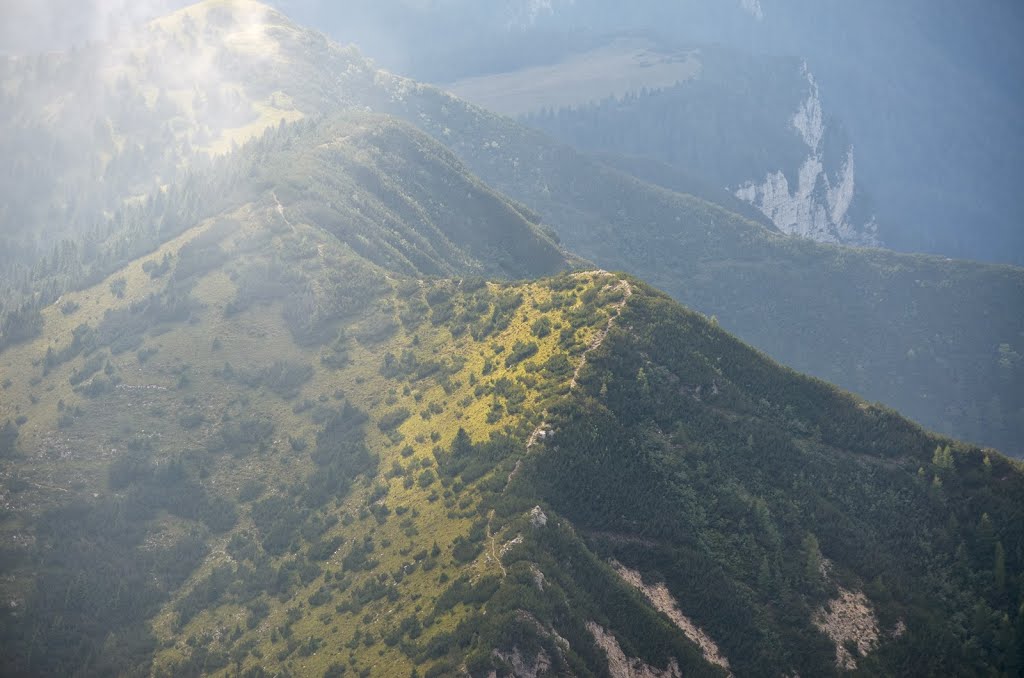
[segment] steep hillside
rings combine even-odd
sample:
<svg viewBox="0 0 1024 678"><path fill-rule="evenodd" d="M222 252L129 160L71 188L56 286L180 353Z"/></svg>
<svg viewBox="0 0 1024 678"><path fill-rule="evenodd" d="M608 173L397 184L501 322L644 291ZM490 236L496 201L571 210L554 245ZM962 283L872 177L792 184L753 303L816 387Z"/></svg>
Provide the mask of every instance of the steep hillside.
<svg viewBox="0 0 1024 678"><path fill-rule="evenodd" d="M755 207L781 231L823 242L877 246L883 245L868 197L858 181L854 149L839 123L823 103L816 80L806 64L796 59L753 57L722 49L708 48L665 51L677 58L699 61L699 76L676 84L592 99L573 106L530 110L524 121L579 149L649 156L685 170L697 170L714 186L728 189L734 196Z"/></svg>
<svg viewBox="0 0 1024 678"><path fill-rule="evenodd" d="M826 246L791 238L699 198L653 187L429 87L391 76L254 2L210 0L153 23L126 61L125 93L146 91L153 69L212 63L216 77L196 82L200 100L232 74L244 82L241 110L287 97L301 121L274 121L282 107L243 126L223 126L224 140L253 138L230 153L185 151L208 122L176 114L162 119L147 99L145 123L120 135L128 147L159 128L167 133L164 160L143 159L82 212L69 237L38 263L6 268L0 358L0 674L35 676L518 676L1017 675L1024 661L1024 466L1000 454L926 431L895 412L789 370L635 277L597 269L561 249L548 224L585 255L646 271L655 282L811 362L832 355L842 376L902 398L918 388L941 401L924 412L998 393L992 412L1020 411L1021 270ZM61 198L107 184L84 169L111 159L86 137L66 165L26 155L19 167L38 178L58 168L13 240L35 257L31 226L77 212ZM61 112L64 100L44 92L26 110ZM524 200L508 200L473 176L473 169ZM105 103L87 121L111 120Z"/></svg>
<svg viewBox="0 0 1024 678"><path fill-rule="evenodd" d="M1020 454L1024 431L1024 385L1019 354L1024 343L1024 317L1016 311L1024 297L1024 269L869 249L842 247L783 236L698 197L657 189L509 121L462 104L441 92L392 78L393 95L375 105L415 122L447 143L484 180L541 213L571 250L605 267L635 272L691 307L718 318L724 327L782 362L896 408L931 428Z"/></svg>
<svg viewBox="0 0 1024 678"><path fill-rule="evenodd" d="M737 675L786 674L827 675L833 665L872 675L967 675L986 672L990 660L1011 675L1020 665L1020 636L1010 630L1021 595L1005 587L1023 565L1005 560L1019 541L1021 466L993 454L953 445L927 434L889 410L862 402L825 384L784 369L662 296L637 287L602 346L589 355L578 392L548 420L557 434L525 465L518 479L573 524L588 546L612 561L626 579L639 586L638 571L655 607L674 595L676 606L712 639ZM980 626L969 628L954 620L967 607Z"/></svg>
<svg viewBox="0 0 1024 678"><path fill-rule="evenodd" d="M369 263L326 231L252 203L199 224L94 287L70 294L43 313L45 336L0 353L3 393L3 633L4 673L54 675L491 675L751 675L765 672L825 675L855 665L869 674L904 673L926 656L934 673L1011 672L1019 656L1023 470L1005 458L929 435L896 415L780 367L634 279L593 271L520 284L404 277Z"/></svg>
<svg viewBox="0 0 1024 678"><path fill-rule="evenodd" d="M551 274L570 264L526 210L489 191L431 138L387 117L356 114L270 129L261 138L114 216L90 249L64 251L32 284L53 297L0 357L0 461L3 673L17 675L520 675L747 675L765 672L825 675L852 666L871 674L906 674L926 658L933 673L1013 672L1021 660L1022 469L1002 456L930 435L897 415L780 367L633 278L593 270L517 284L486 282L482 276L524 277ZM729 216L721 239L740 240L749 223ZM690 210L698 201L645 188Z"/></svg>
<svg viewBox="0 0 1024 678"><path fill-rule="evenodd" d="M755 207L740 199L723 187L718 187L706 177L646 156L600 152L590 154L602 163L649 184L675 192L700 197L708 202L716 204L737 215L760 224L769 230L778 231L774 223Z"/></svg>
<svg viewBox="0 0 1024 678"><path fill-rule="evenodd" d="M651 39L620 37L553 64L470 78L447 86L455 95L495 112L514 116L564 142L582 150L643 156L670 164L674 170L697 171L715 189L695 195L720 203L716 195L723 188L764 215L778 230L824 242L876 246L881 244L869 200L857 181L853 148L833 114L823 104L816 81L807 64L795 58L756 56L712 46L681 47Z"/></svg>
<svg viewBox="0 0 1024 678"><path fill-rule="evenodd" d="M197 225L94 287L70 293L43 314L43 336L2 353L4 438L4 618L5 672L52 675L135 672L177 675L245 668L258 675L279 668L300 673L390 675L458 653L446 636L493 594L503 569L483 502L498 472L508 477L528 442L547 436L542 412L573 388L584 357L599 345L633 287L603 271L510 287L474 279L455 281L400 278L356 255L347 244L278 205L250 203ZM661 626L660 637L677 649L681 661L702 664L693 648ZM631 602L649 622L656 616L634 595ZM595 665L597 646L578 650Z"/></svg>
<svg viewBox="0 0 1024 678"><path fill-rule="evenodd" d="M141 196L176 179L184 169L226 152L284 120L294 121L315 110L326 111L340 101L332 86L353 60L360 60L354 50L339 49L317 34L297 27L272 8L247 0L213 0L192 6L101 43L94 43L70 52L53 52L35 57L0 57L0 150L8 160L0 174L0 190L7 199L0 213L0 270L47 255L55 242L94 226L99 211L116 209L126 198Z"/></svg>
<svg viewBox="0 0 1024 678"><path fill-rule="evenodd" d="M281 14L248 0L210 0L153 23L128 52L113 47L126 90L159 95L160 84L177 73L203 72L195 84L201 102L228 96L245 116L245 124L221 123L222 115L186 107L158 107L152 96L94 97L94 72L106 73L105 46L92 47L92 61L55 56L62 69L44 70L7 91L19 116L3 143L29 142L35 130L46 136L79 128L66 118L77 109L94 129L124 129L112 139L155 140L146 147L172 155L163 162L137 152L123 173L93 181L94 164L130 157L136 144L125 145L119 155L87 133L53 143L54 155L15 153L4 194L12 196L5 218L4 233L21 233L3 250L11 255L4 293L6 312L32 329L33 302L25 297L26 283L86 246L75 242L53 249L34 240L53 225L80 233L107 229L103 211L126 210L124 198L144 194L171 166L204 167L207 153L276 125L280 118L317 117L345 108L392 113L423 129L452 151L488 184L522 202L551 226L572 250L602 266L637 273L694 308L719 318L724 326L785 363L900 409L929 427L1019 454L1024 436L1024 389L1019 356L1024 350L1024 319L1016 310L1024 296L1024 275L1017 269L817 245L784 238L701 199L659 190L623 175L508 120L479 110L435 89L379 71L356 54L288 21ZM15 63L14 73L33 73L45 60ZM125 119L114 114L133 100L138 104ZM43 299L55 299L66 286L57 283ZM45 254L47 263L33 268L23 264ZM58 98L48 80L53 77L65 94ZM48 111L61 111L50 128ZM80 78L70 64L83 63ZM42 187L23 183L46 179Z"/></svg>
<svg viewBox="0 0 1024 678"><path fill-rule="evenodd" d="M321 121L275 127L234 154L122 208L80 240L65 241L52 256L23 275L4 281L6 318L0 329L0 349L44 333L40 309L65 293L99 281L139 255L144 254L197 221L252 205L275 216L282 228L296 229L296 223L308 223L344 242L363 259L407 275L481 275L518 278L554 273L577 259L563 254L532 213L498 195L470 175L451 153L425 135L396 120L368 114L346 114ZM170 261L161 263L153 275L165 273Z"/></svg>
<svg viewBox="0 0 1024 678"><path fill-rule="evenodd" d="M378 538L378 549L395 545L387 568L402 580L402 565L419 530L449 548L473 523L467 518L436 524L454 504L440 501L430 449L462 426L477 436L530 422L536 404L573 377L568 361L525 372L519 363L534 357L542 367L556 349L579 356L607 318L596 293L578 304L575 294L554 295L544 284L506 289L472 276L451 282L416 279L426 271L534 274L565 262L515 209L458 172L449 156L435 156L433 142L397 123L362 117L269 134L245 150L259 166L232 165L249 179L223 200L231 204L91 287L68 293L41 313L40 337L8 348L2 355L4 590L4 673L101 675L146 666L157 653L156 669L179 675L193 667L211 671L228 663L204 634L219 635L217 616L199 614L222 596L226 563L245 562L238 550L260 545L249 570L231 573L254 587L240 599L265 626L291 636L290 608L313 593L298 593L342 544L341 533L371 538L370 524L385 523L389 511L377 505L379 473L407 465L407 505ZM508 379L484 387L476 380L497 368L537 386L530 392ZM562 283L567 288L604 284L600 276ZM369 581L360 581L362 596L381 597ZM487 250L487 265L467 256L476 249ZM296 560L291 543L314 549ZM191 655L198 638L211 657ZM182 204L170 203L165 213L182 215ZM422 574L408 579L435 588ZM437 552L423 573L439 567ZM417 546L407 564L421 563ZM361 489L343 504L354 482ZM574 321L563 327L562 311Z"/></svg>
<svg viewBox="0 0 1024 678"><path fill-rule="evenodd" d="M566 147L554 146L550 139L463 104L435 90L392 77L366 74L362 80L376 107L404 117L443 140L487 182L540 212L572 250L606 267L634 271L692 307L717 316L726 327L783 362L895 407L934 429L1020 454L1024 431L1024 381L1020 377L1024 322L1016 309L1024 298L1024 274L1021 269L862 249L838 248L779 238L695 196L669 196L611 171ZM388 92L374 91L384 82Z"/></svg>

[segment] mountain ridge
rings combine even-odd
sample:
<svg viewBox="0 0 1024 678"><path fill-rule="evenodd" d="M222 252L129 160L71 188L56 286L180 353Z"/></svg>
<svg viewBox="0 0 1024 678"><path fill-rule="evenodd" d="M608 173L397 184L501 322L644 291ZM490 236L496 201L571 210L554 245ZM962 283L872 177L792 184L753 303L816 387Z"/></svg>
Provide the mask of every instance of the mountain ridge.
<svg viewBox="0 0 1024 678"><path fill-rule="evenodd" d="M198 486L222 498L220 503L200 499L199 528L182 533L175 521L197 519L166 499L156 499L159 511L142 513L150 538L182 550L198 538L229 545L214 547L185 581L190 582L161 607L163 610L152 624L159 639L176 638L171 646L162 640L153 670L178 675L200 669L203 672L218 672L228 667L223 663L230 655L238 668L276 665L277 660L305 673L319 666L317 670L332 670L334 657L354 669L390 673L407 662L420 663L432 655L428 646L400 640L407 632L398 629L415 629L414 635L435 633L427 628L437 625L438 639L449 647L463 647L468 629L487 640L472 642L466 650L451 650L453 657L429 664L435 676L457 670L459 656L473 674L485 667L506 667L514 675L527 675L530 667L558 668L584 676L610 662L608 670L614 670L619 655L629 665L673 674L675 664L697 674L719 675L703 658L707 653L679 639L669 641L673 633L680 633L677 622L654 621L647 594L637 590L637 579L645 585L657 586L660 577L667 576L670 600L717 645L739 676L750 671L751 661L781 662L782 667L788 660L769 653L756 660L734 643L752 630L744 624L728 631L692 593L703 588L683 585L676 578L680 572L716 572L724 591L734 591L735 583L727 583L736 573L724 573L707 561L702 568L677 570L678 545L688 543L673 521L707 521L710 515L678 505L667 511L656 502L649 508L663 517L651 521L618 518L614 502L624 500L641 507L660 495L662 503L681 501L691 490L672 489L666 469L705 460L702 462L754 464L756 474L752 478L762 478L767 468L742 445L728 453L721 447L698 450L712 441L704 437L714 430L731 440L745 438L748 425L740 424L748 416L763 422L746 444L761 450L763 445L778 445L769 421L785 422L784 427L802 441L795 449L774 452L773 464L795 454L829 470L828 486L843 474L861 466L888 474L898 471L899 483L917 484L915 503L927 496L938 501L944 492L956 492L972 468L991 468L995 479L1021 485L1024 474L1020 466L992 453L960 446L925 433L893 413L838 392L833 387L779 368L774 362L733 340L700 316L683 310L666 296L631 278L588 270L541 282L509 286L505 292L500 286L452 283L447 281L393 281L396 306L386 313L398 313L398 334L389 336L373 318L379 312L364 302L356 306L355 328L342 333L339 341L312 348L328 371L317 365L311 382L299 369L310 348L259 305L236 312L230 290L217 291L231 279L218 270L196 271L191 294L201 300L188 321L173 321L164 330L156 330L138 347L137 355L99 348L102 358L109 350L105 369L94 354L53 365L49 359L37 361L35 368L24 354L38 355L44 342L5 351L4 374L18 375L18 382L6 388L21 392L30 374L43 375L33 388L41 400L19 403L17 411L29 419L19 427L21 449L31 449L34 440L44 441L43 450L50 450L37 460L24 465L17 476L23 488L8 496L9 505L24 520L39 513L39 498L58 507L69 501L69 492L87 502L77 510L85 517L96 513L103 502L135 494L142 498L155 490L146 479L149 473L165 473L166 465L183 463L186 475L195 464L207 469ZM315 438L314 460L329 440L326 433L333 426L321 412L329 413L332 401L366 410L376 427L366 427L366 445L380 457L376 472L366 467L367 481L359 481L357 475L348 499L342 489L336 507L307 514L307 521L346 513L324 536L305 543L295 532L278 534L263 510L281 503L275 497L287 497L297 491L300 501L322 484L313 477L290 487L279 482L277 491L265 473L293 473L285 469L302 462L302 439ZM385 580L384 596L418 581L411 565L436 559L443 572L455 567L448 587L422 589L423 584L415 585L420 595L437 601L430 625L409 624L383 612L404 598L384 602L379 611L365 616L364 622L338 627L338 620L356 616L369 605L371 610L378 610L376 589L365 587L377 578L361 574L364 567L388 571L395 565L362 564L367 555L360 550L362 536L376 532L391 536L378 537L372 553L379 553L385 564L402 554L387 555L403 541L402 531L411 544L425 543L417 536L426 525L421 519L431 502L419 503L440 478L448 518L432 517L434 528L428 531L428 541L443 534L453 537L450 566L442 539L440 552L426 543L426 561L407 557L403 576L397 570ZM233 633L228 620L240 618L233 610L249 595L217 577L257 578L256 581L266 581L249 568L274 564L284 568L291 558L278 539L300 539L299 572L320 561L320 550L342 548L296 582L305 593L297 594L287 584L280 604L274 598L248 598L246 614L257 621L247 629L242 625ZM486 311L456 343L481 336L479 358L475 351L449 345L455 335L449 333L445 324L435 325L439 317L449 317L443 297L430 290L448 290L445 295L466 296L467 311L474 295L489 297L499 306L509 293L528 297L520 301L507 330L499 330L492 340L488 329L494 321ZM151 278L141 265L162 260L161 250L132 265L137 271L120 279L127 279L123 301L110 288L118 276L69 300L89 309L91 298L109 299L111 304L131 306L148 297L144 288L162 284L161 278ZM828 580L841 583L839 596L862 596L864 584L856 584L864 556L852 559L842 531L835 535L816 529L822 540L820 548L827 555L830 568L842 573ZM106 427L94 429L120 409L112 403L138 401L136 407L128 406L124 413L135 420L123 433L115 434L113 440L133 430L151 437L148 444L121 438L97 466L98 459L90 453L74 452ZM615 591L647 634L659 630L654 634L670 644L656 649L612 618L604 618L597 589L578 586L582 572ZM272 228L283 239L294 235L289 227L266 218L277 213L276 206L266 204L258 221L242 219L253 225L234 234L221 228L232 257L267 257L267 251L246 248L250 229ZM636 414L650 411L654 415L654 438L641 445L667 440L668 432L657 433L668 421L689 422L669 436L672 446L682 446L690 451L640 454L637 439L629 440L650 425ZM914 630L915 643L925 619L886 612L894 604L870 587L869 616L887 628L901 628L900 623ZM537 608L525 588L513 595L502 588L526 586L535 593L556 591L572 600L571 609L589 610L581 621L551 615L546 602ZM545 403L524 411L517 409L525 386L526 403L532 402L531 376L554 380ZM819 670L834 663L844 647L841 635L834 645L821 644L805 669L815 666ZM546 335L542 320L552 305L562 308L561 321L589 329L567 335L564 331L559 334L557 319L549 324L554 331ZM197 446L183 454L172 451L180 445L167 437L179 425L179 430L204 433ZM420 417L401 411L406 397L411 405L416 398L400 395L403 382L425 396ZM444 436L434 452L421 456L433 443L433 431L449 431L463 426L476 433L454 435L448 452ZM874 659L875 650L896 640L884 640L881 629L876 640L865 641L868 652L855 661L890 661L891 659ZM398 633L396 645L386 640L382 650L389 659L382 663L356 647L374 648L389 634ZM552 551L578 559L582 568L567 572L552 559ZM56 408L54 402L63 389L50 390L60 379L76 384L75 395L63 397ZM73 310L68 321L57 307L48 314L49 321L69 326L82 319ZM288 437L262 438L258 421L275 422L272 431L284 428ZM1008 540L1014 517L1001 509L996 524ZM194 228L170 245L173 251L206 232ZM813 606L804 619L801 633L817 634ZM715 494L726 493L710 501L721 504L733 483L714 480ZM312 613L323 606L321 599L341 601L333 614ZM232 512L231 487L243 498L255 493L265 499L241 501ZM441 620L466 606L461 627ZM47 522L40 523L34 538L49 543L52 527L41 529ZM288 640L294 633L312 633L308 652L302 642ZM613 434L606 417L622 417L622 433ZM472 398L473 382L478 394L494 389L493 400ZM217 339L211 347L186 337L207 337L213 333ZM612 484L600 479L608 464L615 468ZM361 627L381 629L363 644ZM718 549L739 547L725 545L701 547L715 559ZM261 363L273 359L279 366L270 371L259 371ZM406 469L408 463L434 457L434 463ZM174 272L188 259L181 258L170 277L175 280L191 274ZM24 599L14 609L32 611L32 599ZM492 614L474 616L473 607L483 604ZM458 536L457 526L470 527L468 541ZM506 637L507 623L517 628L516 641ZM86 531L79 538L89 536L96 528L71 521ZM467 392L467 398L452 410L450 402ZM263 484L264 490L245 490L253 480ZM296 595L309 596L309 603L295 606ZM417 520L397 520L411 508ZM380 278L377 285L385 285L380 300L389 298L387 284ZM557 638L571 637L569 653ZM244 555L255 536L257 546L252 555ZM456 355L470 358L470 364L460 367ZM949 463L939 452L954 447ZM197 394L205 403L196 419ZM520 421L497 429L491 422ZM73 345L83 332L65 335ZM263 648L273 648L283 659L275 659ZM222 315L217 331L207 324ZM849 466L847 472L832 467L841 461ZM269 605L269 624L259 621ZM647 486L642 491L632 485L634 478ZM457 497L474 501L465 505L465 515ZM350 641L347 660L341 638ZM472 527L460 515L476 517ZM866 482L863 469L852 476ZM770 381L783 375L782 388ZM416 548L401 546L402 553L411 554ZM454 576L483 568L474 576ZM576 297L578 306L566 306L567 300ZM450 403L434 408L438 397ZM526 337L542 346L531 349ZM622 444L611 457L605 451ZM346 592L356 586L350 604ZM507 380L508 368L519 377ZM745 555L756 561L757 549ZM334 249L339 245L326 241L322 245ZM490 444L483 432L493 430ZM215 220L202 228L217 229ZM823 583L826 593L836 583ZM352 521L357 507L362 518ZM883 568L886 577L894 576L892 570ZM354 327L351 320L343 320L345 327ZM592 641L599 650L585 649ZM226 529L232 536L216 537ZM424 367L441 358L437 367ZM229 413L218 420L217 410ZM722 428L721 418L733 422ZM15 363L29 368L12 370ZM664 403L660 411L650 403ZM790 529L779 522L778 527L765 529ZM735 606L722 600L715 605ZM820 413L804 419L813 409ZM303 422L309 411L314 419ZM51 429L62 432L54 439ZM934 468L935 482L928 480ZM235 460L248 460L240 467ZM308 397L320 391L321 398ZM763 396L769 395L774 402L769 403Z"/></svg>
<svg viewBox="0 0 1024 678"><path fill-rule="evenodd" d="M1018 267L959 261L932 255L910 255L879 250L812 243L798 238L778 238L769 231L696 196L672 195L616 172L565 145L552 145L547 137L474 110L470 114L471 123L458 127L447 121L453 104L444 94L420 87L423 98L415 103L407 94L376 104L443 138L480 177L543 215L569 247L603 267L638 272L691 307L723 319L731 330L788 364L902 409L929 426L1012 450L1018 446L1022 392L1003 378L999 355L1004 346L1013 353L1024 329L1007 309L1024 295L1024 277ZM939 362L959 375L940 386L902 361L932 351ZM965 324L959 314L917 312L918 307L946 304L946 288L964 295L964 312L980 315ZM905 304L877 304L888 298L893 270L909 274L898 294L911 297ZM971 279L976 275L992 278L984 288L959 286L942 280ZM869 347L850 340L859 332L886 338ZM858 324L848 325L845 304L853 304L859 315ZM970 408L979 401L993 404L986 415ZM929 398L945 398L962 389L965 396L953 396L937 407ZM938 345L921 344L924 337L938 338ZM785 315L782 323L768 309L777 309ZM953 356L937 345L957 347ZM723 237L725 229L737 236L730 241ZM822 336L841 328L839 337ZM891 366L882 370L879 355ZM1003 291L991 295L989 284ZM951 335L950 321L960 325ZM523 167L522 157L535 159ZM849 276L857 268L865 275Z"/></svg>
<svg viewBox="0 0 1024 678"><path fill-rule="evenodd" d="M351 60L333 94L358 110L311 111L303 121L270 125L261 136L123 206L78 249L62 249L24 285L32 298L23 328L0 352L0 643L0 672L18 675L287 676L765 675L1012 674L1024 665L1024 466L998 453L928 431L892 410L790 369L638 278L599 268L629 236L646 235L626 255L663 261L685 251L676 285L706 277L704 289L740 295L716 269L745 268L754 287L778 279L777 261L799 262L796 284L820 295L809 272L847 270L917 300L911 281L925 269L918 260L797 241L698 198L654 188L564 147L525 144L543 137L427 88ZM991 268L955 266L981 283L942 287L951 264L928 260L936 275L915 280L958 314L994 276ZM523 201L506 198L485 177L532 176ZM562 249L549 224L569 241L590 234L596 265ZM974 311L1013 306L1009 293ZM878 277L857 274L860 267L885 265Z"/></svg>
<svg viewBox="0 0 1024 678"><path fill-rule="evenodd" d="M261 71L252 77L252 99L241 99L243 109L285 102L291 114L315 118L348 109L366 109L394 115L422 129L450 149L481 179L540 216L568 247L601 267L637 272L700 311L721 318L731 330L789 364L886 403L943 432L1015 451L1024 430L1024 391L1014 387L1022 363L1004 358L1020 353L1024 327L1001 309L1023 294L1019 270L849 248L838 250L773 239L701 198L679 200L609 172L589 158L511 122L465 104L436 89L377 69L353 50L335 45L321 35L290 24L280 48L289 58L286 72ZM964 280L962 307L975 316L969 324L956 315L915 311L915 307L941 308L943 291L917 282L937 277ZM894 269L910 272L904 287L912 291L905 304L876 303ZM17 173L8 193L24 197L34 210L53 204L17 183L46 169ZM7 248L12 258L11 279L27 277L20 241ZM76 191L92 200L103 193L117 195L117 181L107 179L104 185ZM642 232L660 244L654 249L631 242L628 231ZM82 204L65 218L46 222L79 228L74 213L91 214ZM831 301L840 296L857 309L857 323L850 322L844 309ZM111 165L127 169L141 161L133 151ZM16 231L38 220L7 214ZM714 240L708 237L723 228L737 235L735 241ZM751 278L750 261L762 261L771 269ZM851 339L857 335L886 337L869 347ZM863 275L847 276L847 262L854 262ZM697 238L698 247L682 246L682 237ZM202 42L199 26L184 34ZM805 269L808 261L815 262L806 276L789 272ZM809 284L795 284L792 278L810 276ZM138 173L129 172L130 185L138 184ZM280 120L268 117L262 124L277 125ZM222 60L229 64L237 58L228 53ZM203 50L223 48L211 42ZM160 61L155 51L147 60Z"/></svg>

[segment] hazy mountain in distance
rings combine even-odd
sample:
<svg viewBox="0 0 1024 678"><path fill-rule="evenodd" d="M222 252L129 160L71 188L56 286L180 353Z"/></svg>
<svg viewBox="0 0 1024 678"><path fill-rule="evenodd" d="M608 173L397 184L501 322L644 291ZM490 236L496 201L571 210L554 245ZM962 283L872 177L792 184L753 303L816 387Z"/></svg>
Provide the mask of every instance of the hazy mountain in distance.
<svg viewBox="0 0 1024 678"><path fill-rule="evenodd" d="M1016 112L1021 104L1024 54L1016 37L1024 28L1024 14L1012 0L990 0L978 6L950 1L901 3L863 2L712 2L708 0L644 3L641 7L598 0L567 2L512 1L482 5L461 0L330 3L323 0L281 0L276 4L300 21L314 25L343 42L355 42L383 66L422 80L446 83L462 78L546 66L606 44L609 36L628 31L651 32L676 44L720 44L758 55L792 56L807 61L831 113L840 118L854 148L857 182L872 199L867 216L876 215L879 241L895 249L1018 264L1024 262L1024 243L1016 197L1024 132ZM183 0L133 2L129 11L117 0L95 0L70 7L51 1L7 4L0 51L33 52L36 45L67 46L103 37L128 18L157 15L161 10L186 4ZM790 193L799 193L799 181L789 181Z"/></svg>
<svg viewBox="0 0 1024 678"><path fill-rule="evenodd" d="M627 66L621 63L592 64L588 53L551 67L526 69L518 73L476 77L450 84L450 90L466 99L509 114L519 110L524 121L573 146L589 150L645 157L672 165L677 171L697 172L719 189L759 210L779 231L824 242L866 246L882 246L870 200L858 184L854 148L835 119L824 108L814 76L800 60L753 58L733 51L707 47L676 50L615 43L637 59L638 77L631 88L612 93L599 87L615 77L607 75ZM558 79L538 77L538 72L555 71L568 80L579 81L577 64L594 69L595 82L574 98ZM535 82L538 90L560 93L561 100L547 102L539 91L534 97L507 82L511 78ZM658 62L678 65L668 77L659 80L650 67Z"/></svg>
<svg viewBox="0 0 1024 678"><path fill-rule="evenodd" d="M1016 37L1024 28L1024 16L1018 2L991 0L978 6L950 1L901 3L865 2L714 2L704 0L626 4L597 0L544 3L507 3L505 12L455 0L432 3L349 3L344 10L295 0L291 5L296 13L344 40L356 40L385 66L423 80L446 83L463 78L549 65L607 43L607 36L629 31L652 32L678 44L719 44L758 54L806 59L831 113L841 119L854 146L858 179L873 200L881 241L899 250L933 252L956 257L1015 263L1024 262L1024 238L1016 197L1024 132L1017 111L1021 107L1024 53ZM513 20L523 6L536 8L527 22Z"/></svg>
<svg viewBox="0 0 1024 678"><path fill-rule="evenodd" d="M94 283L143 250L134 250L106 232L106 218L95 220L97 210L122 214L132 224L131 210L115 209L124 197L138 203L147 188L205 166L211 156L281 120L326 115L338 110L374 110L401 116L447 146L482 180L520 201L580 255L604 267L637 272L783 362L887 404L944 433L1018 452L1024 429L1024 389L1020 386L1022 319L1017 312L1024 282L1020 270L817 245L787 238L741 218L702 197L673 194L636 181L524 127L466 104L436 89L376 69L353 49L343 48L258 3L208 3L161 20L140 31L150 48L126 49L131 37L116 42L114 73L131 74L99 89L111 67L102 46L93 47L94 60L81 59L47 77L46 63L67 63L67 56L51 55L42 65L14 60L7 65L26 74L21 96L5 109L13 125L1 139L22 151L5 177L12 205L25 205L22 219L6 213L11 269L5 281L4 309L13 319L0 334L6 344L37 331L34 306L54 301L68 287ZM90 233L89 241L57 249L34 240L51 228ZM192 70L208 74L197 89L176 90L172 74ZM31 139L49 139L68 156L33 155ZM65 111L70 124L40 125L43 110ZM54 82L64 83L57 109L50 105ZM130 130L130 143L119 147L113 130ZM139 225L157 239L161 231L151 224ZM96 242L105 242L103 258L96 258ZM25 267L43 256L46 264Z"/></svg>

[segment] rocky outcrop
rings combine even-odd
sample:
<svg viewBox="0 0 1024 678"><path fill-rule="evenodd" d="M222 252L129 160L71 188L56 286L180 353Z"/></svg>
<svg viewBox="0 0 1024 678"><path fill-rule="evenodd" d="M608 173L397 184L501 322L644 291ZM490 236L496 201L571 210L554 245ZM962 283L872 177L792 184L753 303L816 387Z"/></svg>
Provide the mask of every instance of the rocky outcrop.
<svg viewBox="0 0 1024 678"><path fill-rule="evenodd" d="M515 678L536 678L547 675L551 668L551 659L542 649L532 658L524 657L519 648L515 648L510 652L502 652L495 650L492 655L511 666L512 674ZM497 676L497 672L492 672L491 676Z"/></svg>
<svg viewBox="0 0 1024 678"><path fill-rule="evenodd" d="M608 670L611 678L681 678L682 674L676 660L671 659L667 668L663 670L651 666L640 659L627 657L613 634L591 620L586 625L597 645L603 649L608 659Z"/></svg>
<svg viewBox="0 0 1024 678"><path fill-rule="evenodd" d="M869 246L879 246L878 229L873 217L859 223L851 211L856 193L854 152L852 146L847 147L842 163L835 167L829 167L825 160L826 126L817 84L805 64L804 71L808 86L808 93L791 120L791 125L810 151L797 172L796 185L791 185L786 173L781 170L768 174L760 183L748 182L735 190L735 196L755 206L783 232L810 238L817 241Z"/></svg>
<svg viewBox="0 0 1024 678"><path fill-rule="evenodd" d="M570 648L570 643L552 627L543 625L537 618L524 610L517 610L516 615L517 620L533 626L539 636L552 641L555 662L546 650L540 649L531 657L526 656L518 646L513 646L511 650L504 651L496 649L492 651L492 656L507 665L515 678L535 678L551 675L551 671L556 661L564 664L565 656ZM492 671L489 675L496 678L498 672Z"/></svg>
<svg viewBox="0 0 1024 678"><path fill-rule="evenodd" d="M646 596L653 606L668 617L683 633L689 640L699 646L706 661L730 672L730 665L728 659L722 654L717 645L703 630L681 612L678 603L662 582L650 587L644 583L639 572L630 569L613 560L612 565L621 578L627 583L641 591Z"/></svg>
<svg viewBox="0 0 1024 678"><path fill-rule="evenodd" d="M855 670L858 662L847 647L851 644L856 646L858 656L866 656L877 647L879 636L878 621L867 597L862 592L853 592L840 587L838 596L817 612L813 620L816 626L834 642L836 653L836 666L846 670Z"/></svg>

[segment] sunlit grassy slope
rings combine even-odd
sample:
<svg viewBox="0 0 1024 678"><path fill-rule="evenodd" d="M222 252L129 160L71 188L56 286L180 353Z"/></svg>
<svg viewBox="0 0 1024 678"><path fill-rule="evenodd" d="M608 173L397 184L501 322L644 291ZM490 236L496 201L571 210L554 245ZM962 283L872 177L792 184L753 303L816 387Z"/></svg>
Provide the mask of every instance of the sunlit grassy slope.
<svg viewBox="0 0 1024 678"><path fill-rule="evenodd" d="M855 665L870 673L903 673L924 655L935 673L1012 666L1016 656L1024 473L1006 458L930 435L893 413L780 367L633 278L593 270L520 283L488 282L480 277L428 277L385 268L354 249L377 241L373 230L344 238L308 220L301 204L271 192L193 226L110 277L45 309L43 337L0 352L4 498L3 637L8 673L295 675L605 674L620 662L660 675L748 675L762 667L817 676ZM954 621L968 609L977 617L969 630Z"/></svg>
<svg viewBox="0 0 1024 678"><path fill-rule="evenodd" d="M8 539L47 539L31 525L52 510L82 502L84 512L137 499L150 509L124 517L141 531L127 553L173 547L197 535L205 547L193 573L152 610L152 631L161 644L154 667L167 670L202 649L217 658L243 646L241 664L274 662L305 674L338 661L373 667L377 676L409 672L410 656L378 640L403 619L432 607L445 587L439 580L499 573L491 543L453 561L452 546L481 520L479 484L438 480L438 451L448 449L460 428L478 443L498 434L515 435L517 450L500 464L507 476L531 431L542 423L545 403L564 394L588 344L605 328L623 294L617 278L604 273L578 274L551 282L504 285L475 280L395 279L322 231L279 214L275 206L250 206L195 227L97 286L67 295L45 313L44 338L4 352L0 364L4 382L0 419L21 421L18 448L25 455L7 475ZM311 459L328 444L317 436L348 405L367 414L363 430L369 458L348 492L333 484L329 495L294 506L286 546L243 556L238 545L269 538L250 517L255 505L301 496L317 474L331 472ZM213 594L183 623L182 600L224 565L244 580L240 567L275 568L274 595ZM146 473L165 474L170 467L198 483L229 517L196 517L190 508L145 497ZM287 314L307 293L335 289L330 302L317 301L307 312L346 297L345 314L312 346L305 333L309 317ZM32 609L32 568L26 559L5 586L6 597ZM342 559L371 539L373 567L345 568ZM453 627L465 613L459 607L431 619L427 635ZM263 287L278 284L283 302ZM280 581L292 568L297 580Z"/></svg>

